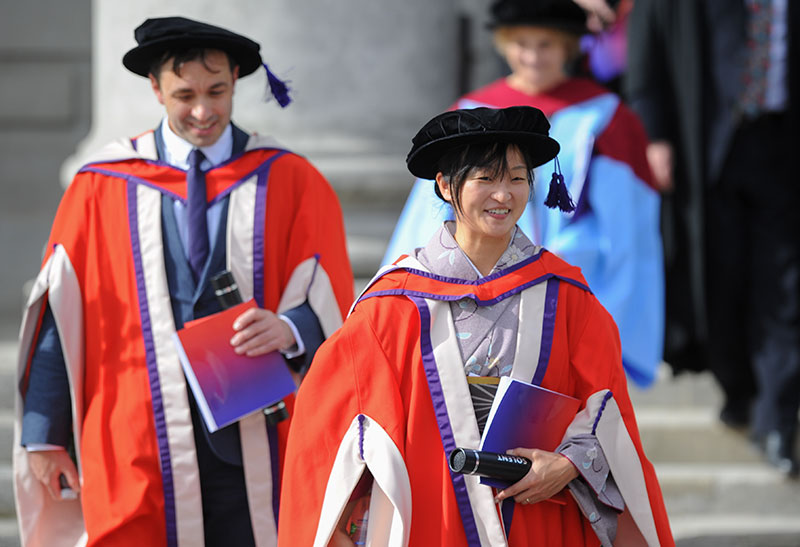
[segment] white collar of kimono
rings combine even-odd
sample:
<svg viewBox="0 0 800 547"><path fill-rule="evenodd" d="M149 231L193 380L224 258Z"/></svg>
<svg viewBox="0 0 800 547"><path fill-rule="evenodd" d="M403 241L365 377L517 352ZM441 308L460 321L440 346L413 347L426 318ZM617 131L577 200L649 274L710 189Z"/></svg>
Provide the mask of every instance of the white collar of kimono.
<svg viewBox="0 0 800 547"><path fill-rule="evenodd" d="M444 225L446 229L446 233L451 237L452 243L456 245L459 251L463 256L466 261L473 269L476 273L479 279L485 277L474 264L455 239L456 221L445 221ZM515 225L514 232L509 240L506 250L507 251L515 240L518 228ZM502 259L502 255L498 260L498 262Z"/></svg>

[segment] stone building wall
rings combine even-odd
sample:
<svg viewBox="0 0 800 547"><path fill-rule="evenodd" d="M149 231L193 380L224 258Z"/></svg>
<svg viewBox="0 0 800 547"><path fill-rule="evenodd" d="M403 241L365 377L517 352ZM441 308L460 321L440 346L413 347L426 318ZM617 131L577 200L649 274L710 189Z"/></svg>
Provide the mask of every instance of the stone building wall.
<svg viewBox="0 0 800 547"><path fill-rule="evenodd" d="M22 301L22 286L37 271L51 221L62 192L59 182L59 171L63 161L87 133L91 124L91 0L28 0L24 2L1 0L0 7L0 167L0 333L17 329Z"/></svg>

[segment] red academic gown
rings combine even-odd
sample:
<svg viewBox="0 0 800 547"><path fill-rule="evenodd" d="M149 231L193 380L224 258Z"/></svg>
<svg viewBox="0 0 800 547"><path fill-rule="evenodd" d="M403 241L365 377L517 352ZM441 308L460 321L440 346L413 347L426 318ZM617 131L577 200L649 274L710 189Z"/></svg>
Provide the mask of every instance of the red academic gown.
<svg viewBox="0 0 800 547"><path fill-rule="evenodd" d="M59 329L70 383L77 454L83 487L79 501L53 502L29 471L23 448L15 441L15 487L24 545L74 545L86 536L90 545L203 545L202 510L187 388L172 338L175 328L165 274L161 224L161 194L186 199L185 172L156 160L153 134L146 134L132 143L122 140L101 151L100 159L82 168L65 193L55 218L42 268L31 295L21 334L19 413L25 392L27 368L44 302L49 302ZM208 201L230 194L228 214L226 260L245 299L252 297L266 309L284 311L308 301L328 336L337 328L352 298L352 276L346 252L342 218L335 193L321 175L302 157L270 146L265 139L251 137L245 153L206 173ZM281 462L289 421L279 424L276 439L269 439L262 414L240 420L244 470L257 545L274 544L276 532L272 509L278 478L271 475L270 447L276 448Z"/></svg>
<svg viewBox="0 0 800 547"><path fill-rule="evenodd" d="M452 546L472 545L551 546L599 545L599 541L571 495L564 506L553 502L515 506L509 532L494 501L492 488L478 483L477 477L450 473L446 457L454 447L478 447L480 440L448 303L467 296L485 305L521 292L519 337L512 376L581 399L582 406L564 437L594 432L602 447L627 507L620 518L618 540L628 538L632 545L674 545L660 489L653 469L643 452L621 363L619 339L613 320L588 290L579 271L545 250L520 264L476 282L449 279L430 274L412 257L401 260L398 268L378 277L359 300L341 329L323 344L298 394L293 425L289 437L281 505L279 546L325 546L362 472L367 468L374 477L368 527L373 545Z"/></svg>

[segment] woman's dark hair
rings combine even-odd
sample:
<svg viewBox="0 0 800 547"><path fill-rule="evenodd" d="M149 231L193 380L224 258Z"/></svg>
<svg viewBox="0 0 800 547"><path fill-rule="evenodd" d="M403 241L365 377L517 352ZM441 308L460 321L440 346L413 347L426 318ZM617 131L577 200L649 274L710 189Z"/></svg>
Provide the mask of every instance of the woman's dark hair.
<svg viewBox="0 0 800 547"><path fill-rule="evenodd" d="M455 211L460 214L462 210L461 205L461 191L464 183L473 169L488 169L493 178L508 170L507 151L510 146L517 146L512 143L495 142L489 143L469 144L454 148L443 155L437 165L438 171L442 172L445 182L449 186ZM528 186L532 187L534 177L532 168L530 167L533 163L531 155L527 149L518 148L527 166L527 171ZM438 184L434 184L436 196L445 201L439 189Z"/></svg>

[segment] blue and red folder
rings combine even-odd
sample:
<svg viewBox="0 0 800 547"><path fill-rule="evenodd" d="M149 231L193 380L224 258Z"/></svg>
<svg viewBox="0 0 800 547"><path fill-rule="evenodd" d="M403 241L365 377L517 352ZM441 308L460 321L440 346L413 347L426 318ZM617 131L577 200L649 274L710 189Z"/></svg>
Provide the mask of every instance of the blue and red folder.
<svg viewBox="0 0 800 547"><path fill-rule="evenodd" d="M247 309L257 306L253 299L215 314L188 322L173 336L184 371L208 430L213 432L242 418L277 402L296 390L296 384L282 355L277 351L255 357L236 354L229 341L234 336L233 321Z"/></svg>
<svg viewBox="0 0 800 547"><path fill-rule="evenodd" d="M575 417L580 406L580 401L576 398L508 377L501 377L482 437L480 450L498 453L504 453L514 448L535 448L553 452L558 447L567 428ZM510 486L509 482L481 476L480 482L497 488Z"/></svg>

